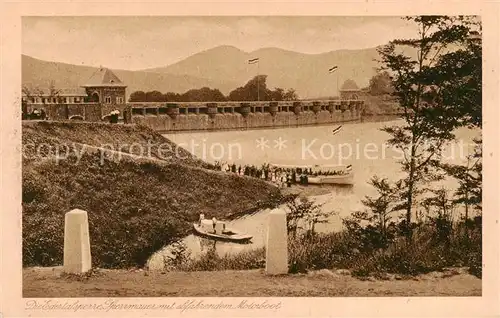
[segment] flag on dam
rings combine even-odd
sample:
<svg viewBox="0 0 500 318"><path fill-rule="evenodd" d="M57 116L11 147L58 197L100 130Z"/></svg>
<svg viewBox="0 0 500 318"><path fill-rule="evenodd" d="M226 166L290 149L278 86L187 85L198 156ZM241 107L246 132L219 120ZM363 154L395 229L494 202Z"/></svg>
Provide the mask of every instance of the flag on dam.
<svg viewBox="0 0 500 318"><path fill-rule="evenodd" d="M332 131L334 133L332 134L336 134L341 131L342 126L340 126L336 128Z"/></svg>
<svg viewBox="0 0 500 318"><path fill-rule="evenodd" d="M259 58L256 58L248 60L248 64L254 64L259 62Z"/></svg>
<svg viewBox="0 0 500 318"><path fill-rule="evenodd" d="M329 73L333 73L334 71L338 69L338 66L334 66L329 69Z"/></svg>

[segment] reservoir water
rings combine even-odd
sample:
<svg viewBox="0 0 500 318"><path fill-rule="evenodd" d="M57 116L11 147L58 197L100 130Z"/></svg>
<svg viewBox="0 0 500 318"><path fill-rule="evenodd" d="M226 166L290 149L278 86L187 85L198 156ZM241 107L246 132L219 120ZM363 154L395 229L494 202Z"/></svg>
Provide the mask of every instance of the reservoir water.
<svg viewBox="0 0 500 318"><path fill-rule="evenodd" d="M403 158L401 152L387 145L388 134L380 130L383 126L400 124L399 120L390 122L346 123L336 135L331 132L340 125L289 128L268 130L207 132L165 134L165 136L197 156L209 162L225 162L238 165L253 165L260 166L264 163L297 165L331 164L352 165L354 172L354 186L346 188L330 187L327 194L311 197L315 201L322 204L325 211L330 212L329 222L317 225L316 229L322 232L339 231L342 227L342 218L362 209L361 199L365 196L377 194L367 182L375 175L393 180L398 179L401 174L400 166L397 161ZM231 221L227 226L254 235L252 243L247 245L217 242L216 247L219 254L232 253L264 246L268 211L262 211ZM463 162L473 146L472 139L479 137L480 131L473 131L463 128L456 132L457 140L447 146L443 154L444 160L455 163ZM193 256L199 255L211 242L207 240L191 235L184 239ZM169 252L167 248L151 257L150 268L161 266L162 255ZM438 186L445 186L450 189L456 187L456 182L452 179L441 182Z"/></svg>

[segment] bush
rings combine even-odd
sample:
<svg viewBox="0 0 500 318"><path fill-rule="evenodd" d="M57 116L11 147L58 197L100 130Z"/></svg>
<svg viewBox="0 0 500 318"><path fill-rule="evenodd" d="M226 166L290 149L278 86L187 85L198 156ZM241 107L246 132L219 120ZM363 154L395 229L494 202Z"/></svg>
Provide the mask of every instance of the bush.
<svg viewBox="0 0 500 318"><path fill-rule="evenodd" d="M481 232L479 228L474 229L469 237L464 236L462 232L454 231L450 242L435 243L435 227L431 224L421 225L415 233L412 244L408 244L403 237L399 237L389 244L387 248L376 248L372 245L366 244L366 236L353 235L347 231L340 233L316 234L312 239L305 234L294 238L290 238L289 247L290 273L305 272L309 270L330 269L335 268L350 269L355 276L365 276L383 273L390 273L408 275L414 275L442 270L446 267L469 267L471 274L481 277ZM360 245L365 247L359 249Z"/></svg>
<svg viewBox="0 0 500 318"><path fill-rule="evenodd" d="M406 275L416 275L436 271L440 271L447 267L468 267L471 274L481 277L481 234L480 229L476 228L471 231L470 237L465 237L460 231L455 231L449 244L435 244L435 227L431 224L423 224L415 231L412 244L408 245L403 235L397 238L386 248L357 249L366 238L351 234L347 231L326 234L318 233L312 236L305 232L295 237L289 236L288 248L289 256L289 273L305 273L310 270L331 269L337 268L344 269L349 269L354 276L361 277L371 276L382 277L386 273ZM197 260L188 259L174 267L167 261L167 265L171 270L192 271L245 270L265 267L265 248L258 249L233 255L219 256L212 247Z"/></svg>
<svg viewBox="0 0 500 318"><path fill-rule="evenodd" d="M184 254L179 258L185 261L176 264L170 259L165 259L164 264L166 268L175 271L210 271L233 270L248 270L262 268L265 266L265 248L260 248L238 253L233 255L232 254L228 254L221 256L216 252L215 248L211 248L206 252L202 254L199 258L194 259L190 259Z"/></svg>

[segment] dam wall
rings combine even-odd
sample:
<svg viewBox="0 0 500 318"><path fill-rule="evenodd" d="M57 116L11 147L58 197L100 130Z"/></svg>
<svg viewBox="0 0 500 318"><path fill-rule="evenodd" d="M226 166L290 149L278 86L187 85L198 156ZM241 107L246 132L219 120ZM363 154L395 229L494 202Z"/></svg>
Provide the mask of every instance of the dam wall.
<svg viewBox="0 0 500 318"><path fill-rule="evenodd" d="M288 102L233 102L211 103L128 103L131 122L148 126L157 131L163 132L172 131L201 131L224 130L240 130L251 129L292 127L338 123L360 120L364 107L364 102L360 100L334 100L336 101Z"/></svg>
<svg viewBox="0 0 500 318"><path fill-rule="evenodd" d="M365 107L364 100L323 100L319 101L226 102L184 102L180 103L158 102L137 103L133 102L117 105L98 103L45 104L35 104L27 105L22 113L30 113L36 109L45 111L49 119L54 120L108 121L110 112L118 109L120 120L126 123L144 124L159 132L188 131L236 130L255 129L265 129L314 125L322 125L360 120Z"/></svg>

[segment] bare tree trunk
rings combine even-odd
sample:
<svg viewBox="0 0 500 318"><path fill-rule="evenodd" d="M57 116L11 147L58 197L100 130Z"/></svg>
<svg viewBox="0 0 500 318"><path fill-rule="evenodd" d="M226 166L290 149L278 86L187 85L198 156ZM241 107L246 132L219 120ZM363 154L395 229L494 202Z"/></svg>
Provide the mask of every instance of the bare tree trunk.
<svg viewBox="0 0 500 318"><path fill-rule="evenodd" d="M406 213L406 234L405 232L407 243L410 244L412 240L412 230L411 225L413 197L414 182L415 166L415 152L416 152L414 144L412 145L411 156L410 167L408 185L408 193L407 197L408 199Z"/></svg>

